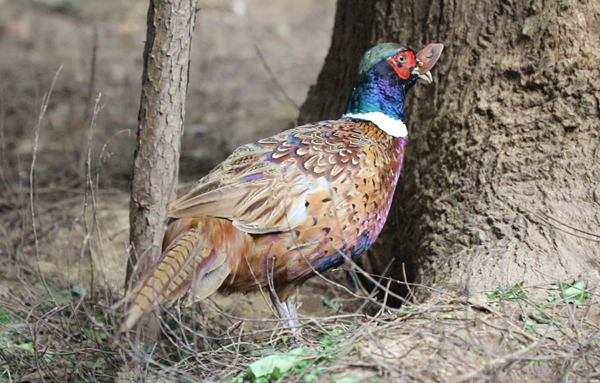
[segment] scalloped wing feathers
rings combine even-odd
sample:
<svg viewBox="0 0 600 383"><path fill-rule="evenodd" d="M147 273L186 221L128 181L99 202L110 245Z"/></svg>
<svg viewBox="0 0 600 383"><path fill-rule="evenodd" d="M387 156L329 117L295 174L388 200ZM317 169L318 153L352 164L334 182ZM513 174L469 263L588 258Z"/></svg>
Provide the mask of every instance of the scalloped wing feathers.
<svg viewBox="0 0 600 383"><path fill-rule="evenodd" d="M209 216L230 219L237 228L252 234L270 233L293 229L301 225L308 217L305 211L305 202L321 198L332 198L333 181L341 177L346 178L357 172L375 172L365 163L368 159L362 149L368 146L379 144L376 139L370 138L354 127L356 123L349 120L337 120L302 126L239 148L217 168L195 185L190 192L169 205L169 216L173 218L183 218ZM362 168L357 169L362 161Z"/></svg>

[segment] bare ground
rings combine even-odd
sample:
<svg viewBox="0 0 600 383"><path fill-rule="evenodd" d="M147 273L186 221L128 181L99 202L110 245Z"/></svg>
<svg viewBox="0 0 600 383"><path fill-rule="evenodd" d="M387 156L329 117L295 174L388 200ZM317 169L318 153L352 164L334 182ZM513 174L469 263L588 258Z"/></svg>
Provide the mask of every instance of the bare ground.
<svg viewBox="0 0 600 383"><path fill-rule="evenodd" d="M598 286L571 286L575 280L541 286L501 286L490 292L464 292L454 286L435 286L432 300L399 309L378 306L354 279L352 266L327 276L347 283L349 290L315 277L302 289L302 329L296 336L279 324L261 295L220 297L193 308L173 307L165 316L163 342L154 350L137 350L127 340L111 338L119 316L109 308L122 294L128 226L128 184L134 144L147 1L140 1L6 0L0 4L0 128L1 135L0 260L0 381L14 382L245 381L265 382L278 380L276 371L253 377L251 371L267 362L280 364L281 381L366 382L390 381L443 382L457 381L538 382L600 381ZM210 0L202 2L194 46L181 176L183 182L199 178L238 145L278 131L292 124L309 85L315 80L329 44L335 1ZM92 109L99 93L101 109L91 130ZM49 106L39 126L40 109L47 98ZM52 94L45 97L60 66ZM412 289L433 289L423 285Z"/></svg>

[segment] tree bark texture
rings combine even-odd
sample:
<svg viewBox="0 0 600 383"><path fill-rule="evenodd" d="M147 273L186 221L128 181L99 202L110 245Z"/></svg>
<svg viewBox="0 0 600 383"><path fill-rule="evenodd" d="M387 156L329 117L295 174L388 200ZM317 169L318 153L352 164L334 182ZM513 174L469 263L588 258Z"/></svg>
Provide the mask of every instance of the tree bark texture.
<svg viewBox="0 0 600 383"><path fill-rule="evenodd" d="M145 44L141 99L137 137L138 141L135 157L130 208L130 244L131 248L127 270L127 286L154 264L160 255L167 216L166 204L175 197L177 181L180 149L180 139L183 127L192 35L195 26L196 0L151 0L147 18L147 40Z"/></svg>
<svg viewBox="0 0 600 383"><path fill-rule="evenodd" d="M527 285L569 281L578 278L597 280L600 267L599 225L600 221L600 48L600 3L593 1L436 0L339 0L331 48L317 83L301 111L301 121L337 118L343 110L360 55L369 47L382 41L397 41L418 50L431 42L443 43L446 48L433 72L434 84L417 84L409 97L407 112L410 133L407 157L388 223L377 243L361 260L363 267L379 274L394 260L388 275L400 280L405 268L409 281L429 285L456 286L468 290L491 289L524 281Z"/></svg>

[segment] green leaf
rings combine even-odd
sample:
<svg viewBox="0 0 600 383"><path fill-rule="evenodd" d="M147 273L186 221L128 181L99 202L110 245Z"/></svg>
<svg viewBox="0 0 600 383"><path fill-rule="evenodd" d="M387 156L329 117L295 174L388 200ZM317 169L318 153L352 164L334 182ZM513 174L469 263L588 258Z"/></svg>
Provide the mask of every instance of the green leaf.
<svg viewBox="0 0 600 383"><path fill-rule="evenodd" d="M305 382L309 383L314 382L318 380L318 376L317 374L313 372L310 372L308 373L302 377L302 381Z"/></svg>
<svg viewBox="0 0 600 383"><path fill-rule="evenodd" d="M13 314L2 309L0 309L0 323L9 323L11 322L13 318Z"/></svg>
<svg viewBox="0 0 600 383"><path fill-rule="evenodd" d="M299 348L295 348L289 351L288 354L293 355L301 355L305 353L305 349L301 347L297 347Z"/></svg>
<svg viewBox="0 0 600 383"><path fill-rule="evenodd" d="M70 290L72 293L77 295L81 297L86 295L88 291L86 288L78 284L75 284L71 286Z"/></svg>
<svg viewBox="0 0 600 383"><path fill-rule="evenodd" d="M549 289L547 290L557 290L561 289L562 283L556 285L552 285L547 288Z"/></svg>
<svg viewBox="0 0 600 383"><path fill-rule="evenodd" d="M306 359L302 360L300 360L296 365L293 370L293 372L297 374L303 371L310 363L310 361Z"/></svg>
<svg viewBox="0 0 600 383"><path fill-rule="evenodd" d="M591 294L585 291L585 281L580 281L570 286L560 283L556 285L550 286L549 289L554 290L560 289L563 290L547 298L548 302L554 302L558 300L564 300L564 302L570 304L575 304L578 308L585 303L587 299L591 298Z"/></svg>
<svg viewBox="0 0 600 383"><path fill-rule="evenodd" d="M342 306L338 303L331 300L322 295L320 297L326 307L334 311L338 311L340 310Z"/></svg>
<svg viewBox="0 0 600 383"><path fill-rule="evenodd" d="M86 329L83 329L83 333L89 338L91 339L95 338L103 340L107 339L107 335L106 333L97 331L93 329L88 329L90 328Z"/></svg>
<svg viewBox="0 0 600 383"><path fill-rule="evenodd" d="M331 329L333 330L329 330L328 333L332 336L338 336L342 334L342 330L340 329Z"/></svg>
<svg viewBox="0 0 600 383"><path fill-rule="evenodd" d="M337 379L336 378L335 383L360 383L361 381L359 378L355 377L343 377L345 378Z"/></svg>
<svg viewBox="0 0 600 383"><path fill-rule="evenodd" d="M49 363L53 361L55 357L55 355L51 353L47 353L43 355L43 358L46 363Z"/></svg>
<svg viewBox="0 0 600 383"><path fill-rule="evenodd" d="M34 347L34 346L33 342L26 342L28 343L19 344L21 345L16 345L17 348L29 351L33 351Z"/></svg>
<svg viewBox="0 0 600 383"><path fill-rule="evenodd" d="M497 290L485 292L486 296L491 299L492 298L506 299L507 300L513 301L526 298L524 297L529 293L523 290L524 281L516 284L512 286L501 286L496 289Z"/></svg>
<svg viewBox="0 0 600 383"><path fill-rule="evenodd" d="M329 347L333 345L334 344L333 340L329 339L325 339L319 342L319 343L325 347Z"/></svg>
<svg viewBox="0 0 600 383"><path fill-rule="evenodd" d="M249 371L252 377L262 377L267 375L271 373L274 368L275 363L279 360L281 360L281 357L274 355L272 355L258 360L252 363L248 367Z"/></svg>
<svg viewBox="0 0 600 383"><path fill-rule="evenodd" d="M564 290L564 296L568 298L573 296L584 292L585 287L585 283L583 281L579 282L578 282L572 286Z"/></svg>
<svg viewBox="0 0 600 383"><path fill-rule="evenodd" d="M279 379L290 371L299 363L300 359L297 355L304 353L304 348L297 348L292 350L287 355L270 355L252 363L248 366L248 370L250 377L254 378L254 382L259 383L264 381L259 378L265 378L264 382L267 382Z"/></svg>

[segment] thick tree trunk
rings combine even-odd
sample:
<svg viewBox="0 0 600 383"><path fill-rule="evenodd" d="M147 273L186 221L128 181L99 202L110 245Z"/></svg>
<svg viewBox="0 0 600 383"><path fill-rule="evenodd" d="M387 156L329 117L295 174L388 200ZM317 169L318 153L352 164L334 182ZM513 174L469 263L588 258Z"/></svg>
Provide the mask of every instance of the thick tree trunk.
<svg viewBox="0 0 600 383"><path fill-rule="evenodd" d="M385 269L391 259L396 259L388 276L403 275L402 262L406 265L408 280L426 285L452 285L469 290L491 289L524 281L528 285L580 278L597 278L600 267L599 225L600 221L600 106L600 3L593 1L460 1L339 0L332 46L317 84L302 109L301 121L316 120L340 115L359 56L366 48L383 41L398 41L417 50L431 42L444 43L446 48L434 71L434 84L416 86L409 98L408 114L410 138L407 158L387 226L377 243L362 260L364 266L377 273Z"/></svg>
<svg viewBox="0 0 600 383"><path fill-rule="evenodd" d="M131 227L130 238L131 248L127 271L127 287L148 268L154 264L160 255L167 216L166 206L169 201L174 199L176 190L180 149L180 139L183 127L192 35L195 23L196 0L151 0L147 20L147 39L144 51L144 68L138 131L138 145L135 156L130 209L130 221ZM143 336L155 339L158 333L158 324L154 315L143 321Z"/></svg>

